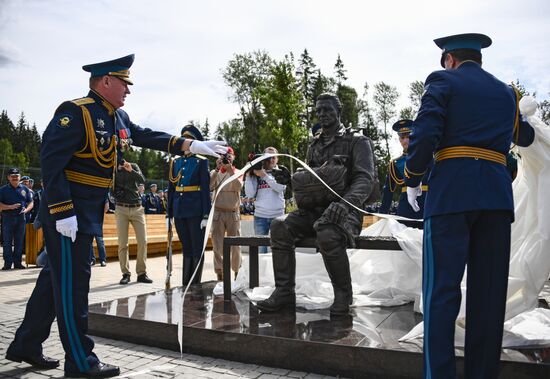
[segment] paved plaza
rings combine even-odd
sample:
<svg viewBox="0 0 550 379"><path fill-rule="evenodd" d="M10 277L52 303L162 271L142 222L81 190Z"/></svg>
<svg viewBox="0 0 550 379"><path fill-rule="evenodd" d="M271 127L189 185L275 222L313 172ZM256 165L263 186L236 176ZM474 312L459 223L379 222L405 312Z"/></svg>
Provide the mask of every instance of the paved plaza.
<svg viewBox="0 0 550 379"><path fill-rule="evenodd" d="M236 377L269 379L276 378L328 378L327 376L230 361L189 354L181 356L177 352L98 337L94 337L96 344L94 351L102 361L121 366L121 378L232 378ZM32 369L28 364L8 361L4 358L7 348L24 316L25 305L32 291L40 269L33 266L23 270L0 271L0 378L62 378L64 353L59 338L57 324L54 323L49 339L44 343L44 354L62 361L58 369L41 371ZM122 286L118 283L121 277L118 261L109 261L106 267L93 266L89 299L89 304L157 291L164 289L165 269L165 257L158 256L147 258L147 274L154 282L150 284L136 283L135 260L131 260L130 264L132 275L130 284ZM215 280L212 259L212 251L207 251L202 281ZM182 255L174 256L174 274L171 281L173 286L181 284Z"/></svg>

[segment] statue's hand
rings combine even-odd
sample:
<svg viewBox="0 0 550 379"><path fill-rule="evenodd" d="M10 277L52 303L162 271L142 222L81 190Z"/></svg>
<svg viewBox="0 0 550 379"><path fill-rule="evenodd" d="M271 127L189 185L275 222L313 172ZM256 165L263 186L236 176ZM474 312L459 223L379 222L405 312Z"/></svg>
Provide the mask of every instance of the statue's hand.
<svg viewBox="0 0 550 379"><path fill-rule="evenodd" d="M325 216L327 220L335 224L343 226L347 218L349 212L348 207L340 202L332 202L327 208L322 215Z"/></svg>

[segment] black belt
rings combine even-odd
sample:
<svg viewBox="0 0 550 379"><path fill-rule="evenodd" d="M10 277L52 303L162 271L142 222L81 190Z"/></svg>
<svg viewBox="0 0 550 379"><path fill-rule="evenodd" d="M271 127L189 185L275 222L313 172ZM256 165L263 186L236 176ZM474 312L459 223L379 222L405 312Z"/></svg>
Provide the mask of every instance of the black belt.
<svg viewBox="0 0 550 379"><path fill-rule="evenodd" d="M141 206L141 204L139 203L133 204L117 202L116 205L117 206L122 206L130 208L136 208Z"/></svg>

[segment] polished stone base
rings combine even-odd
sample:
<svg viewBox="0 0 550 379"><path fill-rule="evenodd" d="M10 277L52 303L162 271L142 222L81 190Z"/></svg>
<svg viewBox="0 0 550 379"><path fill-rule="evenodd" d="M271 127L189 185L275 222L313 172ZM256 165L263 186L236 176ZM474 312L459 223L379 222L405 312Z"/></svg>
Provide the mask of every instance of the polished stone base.
<svg viewBox="0 0 550 379"><path fill-rule="evenodd" d="M397 341L423 319L420 315L413 312L411 304L405 306L384 308L368 307L354 308L350 317L331 319L327 310L308 311L304 309L268 314L261 313L245 296L233 296L231 301L224 302L223 296L213 296L214 281L191 287L185 299L183 310L183 352L211 356L225 359L315 373L348 377L389 378L422 378L422 359L421 346ZM179 351L177 321L180 316L182 288L173 289L90 305L89 334ZM550 378L550 347L542 349L503 350L501 361L501 378ZM462 350L457 350L459 376L462 371Z"/></svg>

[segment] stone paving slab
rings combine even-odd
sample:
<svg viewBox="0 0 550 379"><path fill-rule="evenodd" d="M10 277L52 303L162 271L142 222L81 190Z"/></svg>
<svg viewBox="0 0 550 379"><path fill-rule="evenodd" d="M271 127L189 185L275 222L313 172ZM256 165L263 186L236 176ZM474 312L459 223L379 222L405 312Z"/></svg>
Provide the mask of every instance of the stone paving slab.
<svg viewBox="0 0 550 379"><path fill-rule="evenodd" d="M253 363L247 364L189 354L180 355L176 352L97 337L93 337L96 344L94 351L103 362L120 365L122 378L140 379L183 378L259 378L263 379L274 378L332 378L330 377L257 365ZM64 353L59 338L57 323L53 324L50 336L44 344L44 354L62 360L61 368L50 370L38 371L26 364L7 361L4 357L9 344L24 315L26 302L32 291L40 268L30 268L23 270L0 271L0 379L9 378L62 378ZM132 272L131 281L128 285L120 285L121 272L118 261L109 261L106 267L102 267L97 264L92 267L89 300L90 304L151 292L164 289L166 258L158 256L147 258L147 274L154 282L150 284L136 283L135 260L130 260L130 268ZM212 251L206 251L202 281L215 280ZM181 284L182 254L176 254L173 260L173 275L171 281L172 287Z"/></svg>

